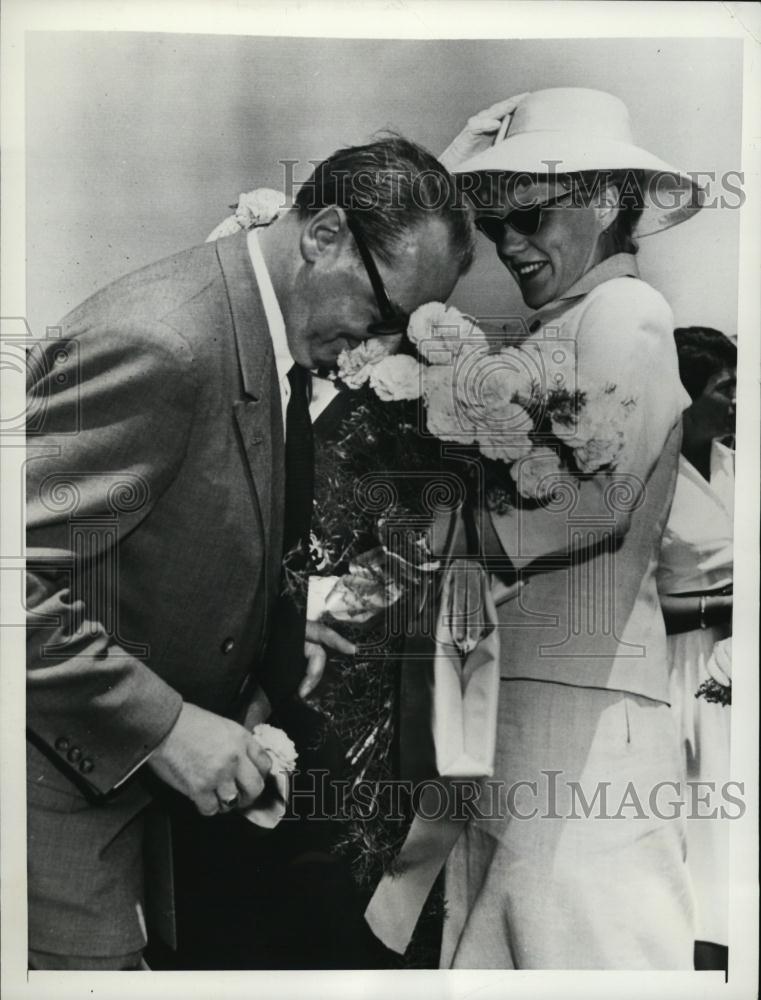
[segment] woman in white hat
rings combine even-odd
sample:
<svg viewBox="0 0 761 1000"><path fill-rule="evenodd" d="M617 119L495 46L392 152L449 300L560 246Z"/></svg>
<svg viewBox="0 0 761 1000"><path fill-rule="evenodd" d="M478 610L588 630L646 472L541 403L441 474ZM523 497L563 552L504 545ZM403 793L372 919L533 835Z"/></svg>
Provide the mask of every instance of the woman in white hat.
<svg viewBox="0 0 761 1000"><path fill-rule="evenodd" d="M504 559L506 575L525 582L515 599L500 605L501 677L495 780L500 783L499 807L471 820L448 859L442 967L650 969L691 968L694 938L692 893L686 865L680 758L669 698L666 638L655 579L660 540L672 500L681 438L681 413L691 402L679 380L671 311L660 293L638 278L635 239L683 221L700 208L702 194L689 177L633 144L626 107L616 97L596 91L567 88L522 95L477 114L441 158L462 180L476 207L477 223L520 288L525 303L534 311L527 325L527 337L553 341L576 358L576 386L612 386L631 403L618 463L584 476L562 477L568 503L527 506L483 517L485 550Z"/></svg>

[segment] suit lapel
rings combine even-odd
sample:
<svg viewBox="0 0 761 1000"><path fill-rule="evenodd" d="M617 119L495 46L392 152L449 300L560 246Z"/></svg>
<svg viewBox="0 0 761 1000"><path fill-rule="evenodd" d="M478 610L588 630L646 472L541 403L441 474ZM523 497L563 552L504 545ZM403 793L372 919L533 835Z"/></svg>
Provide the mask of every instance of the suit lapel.
<svg viewBox="0 0 761 1000"><path fill-rule="evenodd" d="M244 396L233 405L235 419L239 430L261 517L267 573L267 594L272 599L278 591L282 550L282 516L284 497L284 440L279 392L271 338L261 298L249 257L245 232L216 242L216 248L225 283L233 323Z"/></svg>

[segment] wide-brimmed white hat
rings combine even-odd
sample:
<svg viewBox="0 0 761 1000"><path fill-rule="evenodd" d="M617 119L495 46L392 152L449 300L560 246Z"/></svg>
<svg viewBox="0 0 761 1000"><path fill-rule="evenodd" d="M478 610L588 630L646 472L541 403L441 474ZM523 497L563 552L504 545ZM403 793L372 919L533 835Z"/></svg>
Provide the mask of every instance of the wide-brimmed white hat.
<svg viewBox="0 0 761 1000"><path fill-rule="evenodd" d="M642 189L644 209L636 228L637 236L645 236L683 222L699 210L705 200L705 192L690 176L638 146L634 143L628 110L621 100L605 92L582 88L554 88L529 93L519 101L507 124L498 134L494 145L452 169L457 174L506 174L524 173L543 177L584 172L613 172L640 171L645 180Z"/></svg>

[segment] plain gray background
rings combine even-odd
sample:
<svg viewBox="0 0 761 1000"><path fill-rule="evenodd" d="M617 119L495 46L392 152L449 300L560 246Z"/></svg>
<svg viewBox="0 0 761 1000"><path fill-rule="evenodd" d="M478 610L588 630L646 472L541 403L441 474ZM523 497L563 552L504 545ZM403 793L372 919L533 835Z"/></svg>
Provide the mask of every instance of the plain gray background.
<svg viewBox="0 0 761 1000"><path fill-rule="evenodd" d="M471 114L510 94L553 86L580 86L604 89L622 98L629 107L638 143L681 169L723 172L740 169L742 85L741 42L727 39L606 39L442 41L357 40L243 37L112 32L36 32L27 34L27 291L29 320L37 336L93 291L121 274L204 240L241 192L257 186L283 187L281 159L297 159L296 180L306 180L309 160L323 158L339 146L366 141L377 130L391 127L439 154ZM674 309L676 325L699 323L736 334L739 211L714 207L675 229L642 240L640 258L643 276L663 292ZM481 237L477 262L452 295L457 306L480 317L526 314L511 278Z"/></svg>

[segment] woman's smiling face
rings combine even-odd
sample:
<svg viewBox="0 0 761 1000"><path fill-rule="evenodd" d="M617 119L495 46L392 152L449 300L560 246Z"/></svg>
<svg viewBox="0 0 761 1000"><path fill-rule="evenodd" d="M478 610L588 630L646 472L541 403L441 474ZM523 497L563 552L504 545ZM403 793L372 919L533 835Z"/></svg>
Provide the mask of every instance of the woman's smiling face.
<svg viewBox="0 0 761 1000"><path fill-rule="evenodd" d="M603 259L602 233L611 220L600 219L600 209L593 206L574 204L575 198L569 194L568 198L544 210L541 215L541 223L537 232L531 235L524 235L508 224L504 225L496 244L497 254L518 283L523 299L530 308L537 309L560 297L588 271ZM538 182L520 190L520 205L543 204L561 198L567 189L555 182Z"/></svg>

